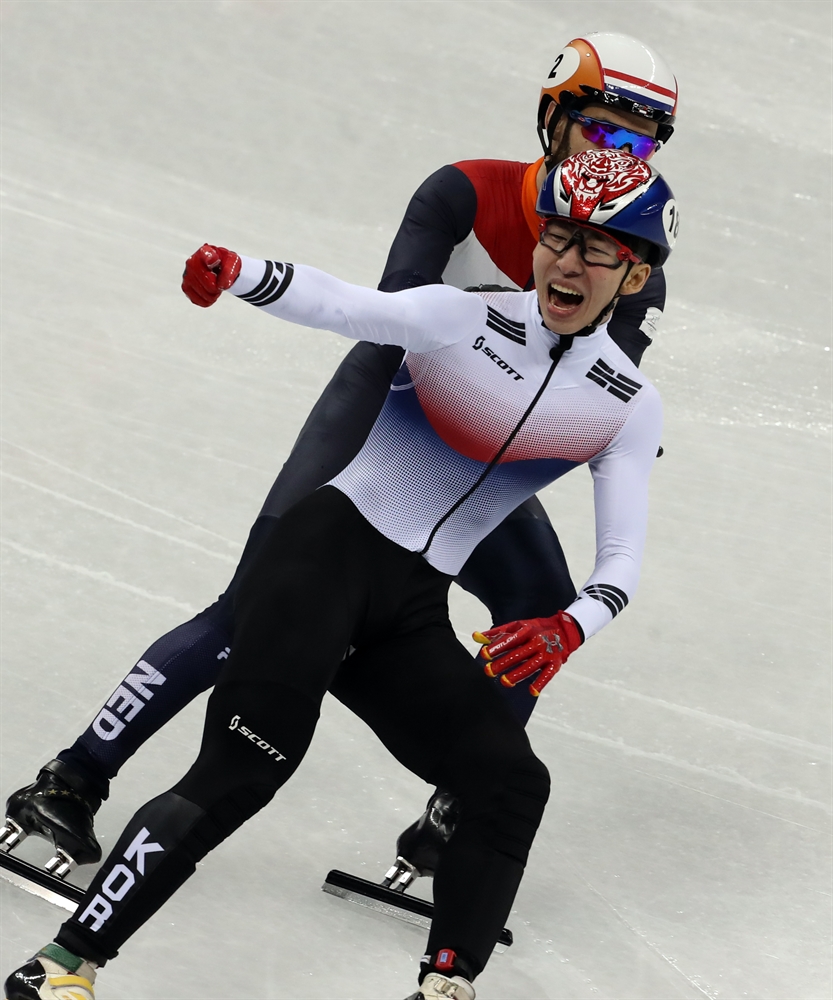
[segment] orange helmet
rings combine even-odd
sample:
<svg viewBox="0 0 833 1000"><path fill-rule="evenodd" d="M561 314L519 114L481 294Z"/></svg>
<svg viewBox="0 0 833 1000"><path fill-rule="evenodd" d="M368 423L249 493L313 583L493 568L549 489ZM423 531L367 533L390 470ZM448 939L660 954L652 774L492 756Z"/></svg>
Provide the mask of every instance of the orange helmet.
<svg viewBox="0 0 833 1000"><path fill-rule="evenodd" d="M538 130L545 154L549 155L553 132L561 112L579 110L591 103L607 105L657 123L657 140L665 143L673 132L677 103L677 86L676 79L663 59L645 44L627 35L612 33L591 33L585 37L573 39L558 55L541 91L538 112ZM552 102L558 106L549 123L545 125L546 112Z"/></svg>

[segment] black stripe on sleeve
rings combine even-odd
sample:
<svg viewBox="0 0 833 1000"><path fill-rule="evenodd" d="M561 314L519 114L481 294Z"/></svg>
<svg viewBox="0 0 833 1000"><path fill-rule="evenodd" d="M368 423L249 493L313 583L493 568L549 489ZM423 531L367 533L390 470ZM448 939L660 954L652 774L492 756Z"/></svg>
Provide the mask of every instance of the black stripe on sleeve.
<svg viewBox="0 0 833 1000"><path fill-rule="evenodd" d="M283 276L278 284L275 280L276 288L271 285L260 299L251 303L261 307L266 306L278 300L285 293L291 282L294 274L294 267L290 262L284 265L275 263L276 268L280 268L283 272Z"/></svg>
<svg viewBox="0 0 833 1000"><path fill-rule="evenodd" d="M583 589L583 593L592 598L604 604L610 611L613 618L628 605L628 598L624 591L617 587L607 584L589 585Z"/></svg>
<svg viewBox="0 0 833 1000"><path fill-rule="evenodd" d="M265 263L265 270L264 275L259 284L251 291L243 295L239 296L242 300L250 302L261 294L267 286L271 280L274 272L274 266L273 262L267 260Z"/></svg>
<svg viewBox="0 0 833 1000"><path fill-rule="evenodd" d="M294 272L294 265L267 261L266 276L252 292L239 296L250 304L260 307L266 306L276 301L284 294L292 279Z"/></svg>

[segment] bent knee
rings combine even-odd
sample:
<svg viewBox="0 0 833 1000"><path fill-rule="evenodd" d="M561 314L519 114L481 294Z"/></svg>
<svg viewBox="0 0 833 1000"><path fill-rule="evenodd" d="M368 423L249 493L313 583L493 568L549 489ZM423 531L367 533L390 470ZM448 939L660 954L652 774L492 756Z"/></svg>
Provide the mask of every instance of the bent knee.
<svg viewBox="0 0 833 1000"><path fill-rule="evenodd" d="M516 762L504 772L500 790L495 797L491 820L489 838L493 848L525 865L549 797L551 784L548 769L533 753Z"/></svg>
<svg viewBox="0 0 833 1000"><path fill-rule="evenodd" d="M548 769L540 759L532 755L516 763L506 774L504 796L513 813L526 823L534 826L533 835L541 820L550 794L551 783Z"/></svg>
<svg viewBox="0 0 833 1000"><path fill-rule="evenodd" d="M536 755L532 754L518 762L512 767L507 776L507 783L512 791L540 804L540 811L542 814L550 795L551 783L549 771L545 765Z"/></svg>

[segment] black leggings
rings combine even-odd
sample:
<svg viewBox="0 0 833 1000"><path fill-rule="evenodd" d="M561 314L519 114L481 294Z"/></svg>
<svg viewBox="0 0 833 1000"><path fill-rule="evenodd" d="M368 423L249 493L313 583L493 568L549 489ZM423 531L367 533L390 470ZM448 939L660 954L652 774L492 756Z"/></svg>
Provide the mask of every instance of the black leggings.
<svg viewBox="0 0 833 1000"><path fill-rule="evenodd" d="M509 913L549 792L548 772L532 752L525 731L453 633L445 602L451 579L378 533L339 490L325 486L278 519L237 588L235 644L209 700L199 758L179 783L137 812L94 880L74 916L64 924L57 941L75 953L100 962L114 956L125 940L192 874L201 858L268 802L299 766L312 739L323 697L339 670L342 700L369 725L397 760L428 782L452 791L460 800L460 820L437 869L434 884L435 916L426 951L452 948L478 972L484 967ZM358 650L342 668L342 657L348 645Z"/></svg>
<svg viewBox="0 0 833 1000"><path fill-rule="evenodd" d="M103 799L107 797L109 781L136 750L199 693L214 685L235 637L234 602L238 584L276 519L339 472L357 454L379 412L404 354L400 348L360 343L345 358L307 420L252 529L239 566L228 588L212 606L157 640L140 658L165 679L153 688L153 697L128 719L117 714L127 704L116 696L113 705L103 707L93 723L72 746L57 755L91 781ZM539 501L533 497L511 514L474 551L456 581L485 604L495 625L521 618L549 615L571 603L576 594L559 541ZM495 685L520 720L525 723L537 702L524 683L511 689ZM341 684L337 681L332 691L340 698ZM391 649L392 666L401 650Z"/></svg>

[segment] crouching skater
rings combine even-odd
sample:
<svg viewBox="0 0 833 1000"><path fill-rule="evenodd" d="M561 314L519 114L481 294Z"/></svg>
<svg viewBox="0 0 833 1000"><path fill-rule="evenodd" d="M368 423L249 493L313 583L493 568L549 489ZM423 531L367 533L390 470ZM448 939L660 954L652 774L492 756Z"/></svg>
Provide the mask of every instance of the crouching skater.
<svg viewBox="0 0 833 1000"><path fill-rule="evenodd" d="M413 998L474 1000L473 981L485 966L510 911L549 794L549 774L531 749L525 730L485 674L540 692L571 653L625 607L636 588L646 528L648 477L661 437L661 405L657 391L607 335L605 325L619 296L635 294L668 255L676 233L676 206L665 182L650 165L622 151L593 149L567 158L548 175L539 195L540 240L533 257L535 292L466 292L440 284L388 293L350 285L309 267L247 258L206 244L188 260L182 288L193 302L210 305L223 290L288 321L408 350L379 417L357 456L340 474L280 517L242 581L237 600L235 644L208 703L202 744L196 761L179 783L138 810L58 937L6 980L7 1000L92 998L95 974L194 872L197 862L269 802L300 764L313 737L322 700L349 647L357 649L337 693L367 723L397 760L427 782L450 791L460 800L459 821L434 875L434 917ZM594 572L573 603L549 617L517 622L474 635L483 645L484 673L476 669L448 622L448 586L478 542L526 498L585 461L594 475L597 551Z"/></svg>

